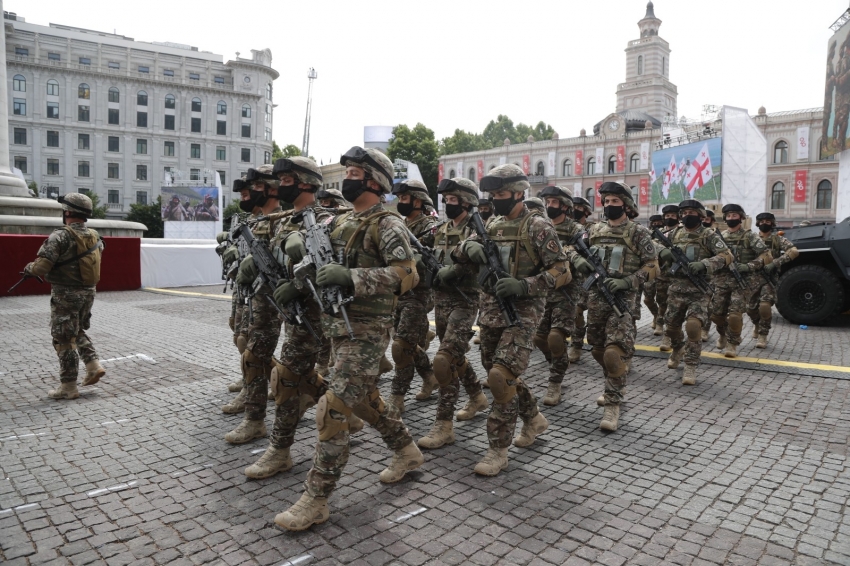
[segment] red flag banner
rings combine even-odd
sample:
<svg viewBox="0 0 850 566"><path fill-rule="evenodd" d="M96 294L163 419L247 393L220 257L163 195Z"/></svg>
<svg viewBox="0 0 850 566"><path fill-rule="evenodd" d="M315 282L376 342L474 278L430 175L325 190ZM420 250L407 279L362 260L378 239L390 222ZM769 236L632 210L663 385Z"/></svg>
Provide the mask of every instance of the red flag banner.
<svg viewBox="0 0 850 566"><path fill-rule="evenodd" d="M595 181L595 189L594 193L595 195L595 208L602 208L601 194L600 196L599 190L603 183L603 181Z"/></svg>
<svg viewBox="0 0 850 566"><path fill-rule="evenodd" d="M522 167L524 174L528 175L530 171L530 157L528 154L524 154L526 155L523 155L522 163Z"/></svg>
<svg viewBox="0 0 850 566"><path fill-rule="evenodd" d="M444 177L444 167L443 163L439 163L438 166L438 183L442 181Z"/></svg>
<svg viewBox="0 0 850 566"><path fill-rule="evenodd" d="M641 178L639 185L639 203L642 207L649 204L649 180L646 178Z"/></svg>
<svg viewBox="0 0 850 566"><path fill-rule="evenodd" d="M483 160L479 160L477 163L477 174L478 180L479 182L484 175L484 164Z"/></svg>
<svg viewBox="0 0 850 566"><path fill-rule="evenodd" d="M621 145L617 147L617 157L616 172L625 172L625 146Z"/></svg>
<svg viewBox="0 0 850 566"><path fill-rule="evenodd" d="M808 170L797 170L795 173L794 202L802 203L806 202L807 182Z"/></svg>
<svg viewBox="0 0 850 566"><path fill-rule="evenodd" d="M575 156L575 169L574 174L577 176L583 176L583 150L577 150Z"/></svg>

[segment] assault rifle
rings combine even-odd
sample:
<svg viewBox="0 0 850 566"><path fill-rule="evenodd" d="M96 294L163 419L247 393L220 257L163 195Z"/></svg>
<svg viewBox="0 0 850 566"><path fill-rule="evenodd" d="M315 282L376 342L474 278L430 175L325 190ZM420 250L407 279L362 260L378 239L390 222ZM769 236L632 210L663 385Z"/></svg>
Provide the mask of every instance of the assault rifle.
<svg viewBox="0 0 850 566"><path fill-rule="evenodd" d="M228 288L228 281L232 290L234 285L236 272L241 262L250 252L246 243L235 235L242 224L247 224L248 215L234 214L231 218L231 227L228 233L227 239L217 246L215 250L222 260L222 280L226 281L222 292L226 292ZM239 253L237 259L229 264L224 264L223 254L231 245L236 245Z"/></svg>
<svg viewBox="0 0 850 566"><path fill-rule="evenodd" d="M339 258L335 260L328 225L317 223L314 211L309 207L297 213L292 217L292 222L301 222L305 230L305 247L308 254L294 267L293 271L296 276L311 265L315 266L316 271L327 264L344 264L344 250L340 250ZM354 297L344 293L342 287L338 285L324 286L317 289L309 277L304 277L305 282L322 310L327 314L332 315L339 313L342 317L351 340L355 339L354 333L350 323L345 305L353 301Z"/></svg>
<svg viewBox="0 0 850 566"><path fill-rule="evenodd" d="M432 249L425 247L411 231L407 229L409 237L409 241L414 250L421 255L423 264L425 265L425 286L429 288L433 286L435 277L438 271L444 267L437 259ZM466 296L458 286L454 285L454 289L462 296L464 300L471 303L470 299Z"/></svg>
<svg viewBox="0 0 850 566"><path fill-rule="evenodd" d="M26 273L22 271L22 272L18 273L22 276L21 279L10 288L8 289L7 294L9 294L22 283L27 279L35 277L39 283L44 283L44 280L39 276L31 275Z"/></svg>
<svg viewBox="0 0 850 566"><path fill-rule="evenodd" d="M473 210L470 215L470 219L483 247L488 262L482 267L479 277L479 284L483 286L491 278L493 287L498 280L509 276L502 266L501 255L497 246L489 236L482 220L477 210ZM522 326L512 297L501 298L494 294L493 295L509 327Z"/></svg>
<svg viewBox="0 0 850 566"><path fill-rule="evenodd" d="M584 291L587 291L595 284L598 290L602 293L603 297L618 317L622 317L629 312L627 305L621 298L610 291L603 283L609 276L599 257L589 249L583 238L584 232L579 232L573 238L571 243L579 254L592 266L594 271L587 276L583 284Z"/></svg>
<svg viewBox="0 0 850 566"><path fill-rule="evenodd" d="M246 290L246 297L249 302L258 294L263 286L267 285L272 288L276 288L281 281L289 280L286 268L280 265L269 250L265 241L256 239L247 224L241 224L237 229L236 236L248 245L254 263L258 269L259 273L252 285ZM295 299L286 304L282 310L275 301L271 294L266 292L262 294L285 319L288 324L300 324L306 328L315 339L317 343L321 345L321 339L314 329L305 315L306 310L303 304L299 299Z"/></svg>
<svg viewBox="0 0 850 566"><path fill-rule="evenodd" d="M670 239L657 228L654 228L652 233L654 237L672 253L674 258L674 262L670 269L671 274L675 274L681 270L696 287L704 293L714 293L714 287L706 280L704 276L692 274L688 269L688 265L691 261L684 252L679 248L673 245Z"/></svg>
<svg viewBox="0 0 850 566"><path fill-rule="evenodd" d="M737 256L735 249L728 245L724 238L718 229L716 232L719 238L730 251L732 253L733 259L732 263L729 264L728 267L738 285L742 289L746 289L747 286L743 278L738 269L737 265L738 261Z"/></svg>

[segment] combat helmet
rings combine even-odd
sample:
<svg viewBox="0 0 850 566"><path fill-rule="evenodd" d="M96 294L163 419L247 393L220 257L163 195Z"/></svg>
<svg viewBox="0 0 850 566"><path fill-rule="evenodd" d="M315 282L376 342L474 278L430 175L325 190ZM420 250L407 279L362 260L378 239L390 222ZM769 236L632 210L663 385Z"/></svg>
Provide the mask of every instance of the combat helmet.
<svg viewBox="0 0 850 566"><path fill-rule="evenodd" d="M307 157L296 156L288 158L282 158L275 161L272 173L276 180L282 174L291 174L295 176L298 183L307 184L317 188L322 186L323 182L323 178L321 170L314 160Z"/></svg>
<svg viewBox="0 0 850 566"><path fill-rule="evenodd" d="M358 146L355 146L350 149L341 157L340 162L344 167L351 166L362 168L366 173L366 179L375 181L381 188L384 194L388 194L392 191L394 175L394 170L393 165L389 158L379 150L372 148L365 149Z"/></svg>
<svg viewBox="0 0 850 566"><path fill-rule="evenodd" d="M69 211L76 215L83 215L87 218L92 218L93 205L91 199L86 195L79 193L69 193L59 197L58 201L62 206L63 211Z"/></svg>
<svg viewBox="0 0 850 566"><path fill-rule="evenodd" d="M273 166L270 164L265 164L255 168L249 168L245 177L245 181L249 184L249 188L251 188L255 182L264 182L268 187L276 189L281 185L278 179L273 173Z"/></svg>
<svg viewBox="0 0 850 566"><path fill-rule="evenodd" d="M694 199L688 199L680 202L678 206L679 211L680 215L682 211L686 209L692 209L697 211L698 215L702 218L707 217L705 206L699 201Z"/></svg>
<svg viewBox="0 0 850 566"><path fill-rule="evenodd" d="M317 191L316 196L316 200L319 201L328 199L332 199L336 204L338 206L345 207L351 205L344 198L341 192L337 189L330 189L322 188Z"/></svg>
<svg viewBox="0 0 850 566"><path fill-rule="evenodd" d="M478 187L475 182L463 177L456 177L451 179L444 179L438 184L437 193L444 196L449 195L456 196L462 204L476 207L483 204L490 205L489 199L479 199L478 194Z"/></svg>
<svg viewBox="0 0 850 566"><path fill-rule="evenodd" d="M530 197L524 200L524 204L530 209L535 209L545 213L546 208L543 200L537 197Z"/></svg>
<svg viewBox="0 0 850 566"><path fill-rule="evenodd" d="M407 179L393 185L392 192L393 195L398 196L405 194L409 194L412 199L418 199L422 201L424 208L430 207L432 209L434 208L434 204L429 195L426 185L421 181L413 179Z"/></svg>
<svg viewBox="0 0 850 566"><path fill-rule="evenodd" d="M545 200L547 198L556 198L562 205L566 205L568 208L568 212L572 210L574 205L574 200L568 191L561 186L551 185L542 189L538 196Z"/></svg>
<svg viewBox="0 0 850 566"><path fill-rule="evenodd" d="M627 215L630 219L635 218L639 215L637 207L635 204L630 187L621 182L613 182L609 181L602 184L599 190L600 198L607 194L617 196L623 201Z"/></svg>
<svg viewBox="0 0 850 566"><path fill-rule="evenodd" d="M515 193L523 193L531 188L528 178L520 167L514 164L504 164L491 169L480 181L480 190L483 192L493 192L503 190L509 191Z"/></svg>
<svg viewBox="0 0 850 566"><path fill-rule="evenodd" d="M747 216L744 210L740 205L736 204L727 204L722 207L722 212L724 220L728 213L736 213L740 214L742 221L747 219Z"/></svg>

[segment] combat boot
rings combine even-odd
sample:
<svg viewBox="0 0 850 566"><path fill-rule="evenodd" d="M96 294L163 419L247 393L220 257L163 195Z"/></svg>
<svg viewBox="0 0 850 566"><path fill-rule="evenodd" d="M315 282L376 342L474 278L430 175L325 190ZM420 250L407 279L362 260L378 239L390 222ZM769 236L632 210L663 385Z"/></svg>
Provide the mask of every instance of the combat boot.
<svg viewBox="0 0 850 566"><path fill-rule="evenodd" d="M727 344L724 352L724 356L728 358L733 358L737 357L737 346L730 343L731 344Z"/></svg>
<svg viewBox="0 0 850 566"><path fill-rule="evenodd" d="M389 404L395 406L398 411L399 415L403 413L405 409L405 402L404 395L398 394L391 394L389 400Z"/></svg>
<svg viewBox="0 0 850 566"><path fill-rule="evenodd" d="M329 516L329 510L326 497L314 497L305 492L298 501L286 511L275 516L274 522L280 527L292 531L301 531L306 529L315 524L321 524L328 520Z"/></svg>
<svg viewBox="0 0 850 566"><path fill-rule="evenodd" d="M228 385L228 391L231 392L240 392L243 388L243 382L241 381L235 381L237 382L233 382Z"/></svg>
<svg viewBox="0 0 850 566"><path fill-rule="evenodd" d="M379 374L382 375L385 373L392 371L394 367L392 363L388 360L385 354L384 354L381 359L379 363Z"/></svg>
<svg viewBox="0 0 850 566"><path fill-rule="evenodd" d="M430 348L431 344L433 340L436 336L435 332L429 329L427 332L426 337L426 343L425 350L431 349Z"/></svg>
<svg viewBox="0 0 850 566"><path fill-rule="evenodd" d="M705 343L706 342L708 341L709 332L704 329L702 329L701 332L701 341Z"/></svg>
<svg viewBox="0 0 850 566"><path fill-rule="evenodd" d="M677 369L679 366L684 354L684 347L680 347L672 352L668 360L667 367L670 369Z"/></svg>
<svg viewBox="0 0 850 566"><path fill-rule="evenodd" d="M247 395L247 389L243 388L235 398L229 403L221 407L223 413L228 414L235 414L243 412L245 409L245 402Z"/></svg>
<svg viewBox="0 0 850 566"><path fill-rule="evenodd" d="M667 352L672 351L671 337L664 335L661 342L659 349L663 352Z"/></svg>
<svg viewBox="0 0 850 566"><path fill-rule="evenodd" d="M101 365L97 359L95 359L85 364L87 373L81 385L85 386L94 385L105 375L106 371Z"/></svg>
<svg viewBox="0 0 850 566"><path fill-rule="evenodd" d="M349 433L352 434L362 431L365 425L364 421L360 418L353 414L350 414L347 418L349 425Z"/></svg>
<svg viewBox="0 0 850 566"><path fill-rule="evenodd" d="M654 328L653 336L662 336L664 333L664 323L662 322L658 322Z"/></svg>
<svg viewBox="0 0 850 566"><path fill-rule="evenodd" d="M411 471L421 466L424 462L424 457L415 443L412 442L394 453L392 460L389 466L379 474L379 478L382 483L394 483L400 481L408 471Z"/></svg>
<svg viewBox="0 0 850 566"><path fill-rule="evenodd" d="M655 318L653 318L651 323L651 327L654 331L655 330L657 326L657 322Z"/></svg>
<svg viewBox="0 0 850 566"><path fill-rule="evenodd" d="M757 339L759 337L758 330L758 325L754 326L753 333L752 335L753 339Z"/></svg>
<svg viewBox="0 0 850 566"><path fill-rule="evenodd" d="M259 460L244 470L246 476L253 479L264 479L272 476L280 472L284 472L290 470L293 466L293 462L290 455L290 448L276 448L269 446Z"/></svg>
<svg viewBox="0 0 850 566"><path fill-rule="evenodd" d="M547 392L542 401L544 405L549 406L555 406L560 402L561 398L561 383L549 382Z"/></svg>
<svg viewBox="0 0 850 566"><path fill-rule="evenodd" d="M603 394L599 396L596 400L596 404L601 407L605 407L605 401L604 392ZM621 395L623 399L620 403L625 403L626 389L624 386L620 391Z"/></svg>
<svg viewBox="0 0 850 566"><path fill-rule="evenodd" d="M415 399L421 401L428 400L431 396L432 392L438 387L438 383L434 375L433 371L429 370L426 377L423 377L421 390L415 395Z"/></svg>
<svg viewBox="0 0 850 566"><path fill-rule="evenodd" d="M456 413L455 417L457 421L462 421L471 420L479 412L484 411L490 406L487 398L482 392L478 392L475 397L471 397L463 408Z"/></svg>
<svg viewBox="0 0 850 566"><path fill-rule="evenodd" d="M686 363L684 368L682 382L683 385L696 385L696 374L697 364L688 364Z"/></svg>
<svg viewBox="0 0 850 566"><path fill-rule="evenodd" d="M722 350L727 347L727 339L725 335L719 335L715 346L717 349Z"/></svg>
<svg viewBox="0 0 850 566"><path fill-rule="evenodd" d="M610 404L612 405L606 405L603 418L600 424L600 429L612 432L617 431L620 409L619 405Z"/></svg>
<svg viewBox="0 0 850 566"><path fill-rule="evenodd" d="M536 416L531 419L528 423L524 423L520 433L514 440L513 445L519 447L525 447L529 446L533 443L537 436L543 433L548 428L549 424L548 420L539 411Z"/></svg>
<svg viewBox="0 0 850 566"><path fill-rule="evenodd" d="M482 460L476 464L473 471L477 474L487 476L496 476L502 470L508 466L507 448L489 448L486 454Z"/></svg>
<svg viewBox="0 0 850 566"><path fill-rule="evenodd" d="M79 393L76 382L60 382L59 388L54 390L50 390L48 394L49 398L58 400L63 399L67 399L69 400L79 398Z"/></svg>
<svg viewBox="0 0 850 566"><path fill-rule="evenodd" d="M453 430L453 425L452 421L437 420L427 435L418 440L417 444L420 448L429 449L435 449L447 444L453 444L455 441L455 436Z"/></svg>
<svg viewBox="0 0 850 566"><path fill-rule="evenodd" d="M478 334L476 334L473 338L472 340L473 344L480 344L480 335Z"/></svg>
<svg viewBox="0 0 850 566"><path fill-rule="evenodd" d="M758 348L762 349L766 348L768 339L768 335L758 335L758 340L756 346Z"/></svg>
<svg viewBox="0 0 850 566"><path fill-rule="evenodd" d="M575 363L579 361L581 357L582 353L582 348L581 344L571 344L568 353L568 359L570 363Z"/></svg>
<svg viewBox="0 0 850 566"><path fill-rule="evenodd" d="M267 436L267 430L264 420L250 420L245 417L233 431L229 432L224 436L227 443L234 444L243 444L251 441L255 439Z"/></svg>

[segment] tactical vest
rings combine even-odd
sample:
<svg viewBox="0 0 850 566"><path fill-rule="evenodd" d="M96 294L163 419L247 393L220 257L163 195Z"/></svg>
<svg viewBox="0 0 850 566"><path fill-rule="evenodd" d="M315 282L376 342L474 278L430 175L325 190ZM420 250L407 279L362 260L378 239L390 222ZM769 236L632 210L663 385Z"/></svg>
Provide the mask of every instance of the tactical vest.
<svg viewBox="0 0 850 566"><path fill-rule="evenodd" d="M474 231L471 226L468 214L456 228L452 221L446 222L439 227L435 237L434 247L436 259L445 266L450 266L454 264L451 254L458 246L462 242ZM458 281L457 286L463 288L478 289L477 277L472 276L466 276Z"/></svg>
<svg viewBox="0 0 850 566"><path fill-rule="evenodd" d="M782 246L781 237L777 234L773 233L766 237L767 238L762 238L765 244L771 252L773 258L775 259L780 257L784 252Z"/></svg>
<svg viewBox="0 0 850 566"><path fill-rule="evenodd" d="M561 243L564 247L568 246L575 236L583 230L582 226L576 222L567 220L554 226L556 232Z"/></svg>
<svg viewBox="0 0 850 566"><path fill-rule="evenodd" d="M627 221L624 225L613 227L606 222L594 224L588 231L588 241L610 275L628 276L641 269L641 258L633 241L638 225L631 221Z"/></svg>
<svg viewBox="0 0 850 566"><path fill-rule="evenodd" d="M751 231L741 229L736 232L732 233L728 230L723 231L722 235L730 249L732 250L738 263L749 263L756 259L760 254L752 245L752 240L751 236L756 236Z"/></svg>
<svg viewBox="0 0 850 566"><path fill-rule="evenodd" d="M713 257L714 253L708 246L707 241L712 234L711 230L703 227L694 232L689 232L683 228L677 226L668 237L673 244L684 252L690 262L699 261Z"/></svg>
<svg viewBox="0 0 850 566"><path fill-rule="evenodd" d="M405 217L404 223L407 228L419 241L424 247L431 247L433 240L433 234L432 230L437 223L433 216L421 214L410 223ZM428 289L425 283L426 275L425 271L417 266L417 270L420 281L415 289L421 290Z"/></svg>
<svg viewBox="0 0 850 566"><path fill-rule="evenodd" d="M51 270L45 277L50 284L77 286L94 286L99 282L100 276L101 259L100 238L95 230L87 228L82 232L75 230L71 226L66 226L61 229L69 235L70 244L67 250L61 254Z"/></svg>
<svg viewBox="0 0 850 566"><path fill-rule="evenodd" d="M487 231L489 236L496 244L500 251L503 269L515 278L520 279L536 275L543 268L539 254L533 244L529 235L529 226L533 216L541 216L538 211L530 211L529 213L513 220L509 220L505 217L499 217L487 225ZM519 253L522 248L526 253Z"/></svg>
<svg viewBox="0 0 850 566"><path fill-rule="evenodd" d="M380 244L379 222L383 217L392 213L388 210L382 209L366 217L356 217L352 211L335 217L330 237L336 258L345 266L351 268L362 268L366 269L388 267L379 254L364 249L363 244L365 236L368 231L376 247ZM346 307L349 315L368 317L392 315L398 297L392 291L388 292L361 297L355 296L354 300Z"/></svg>

